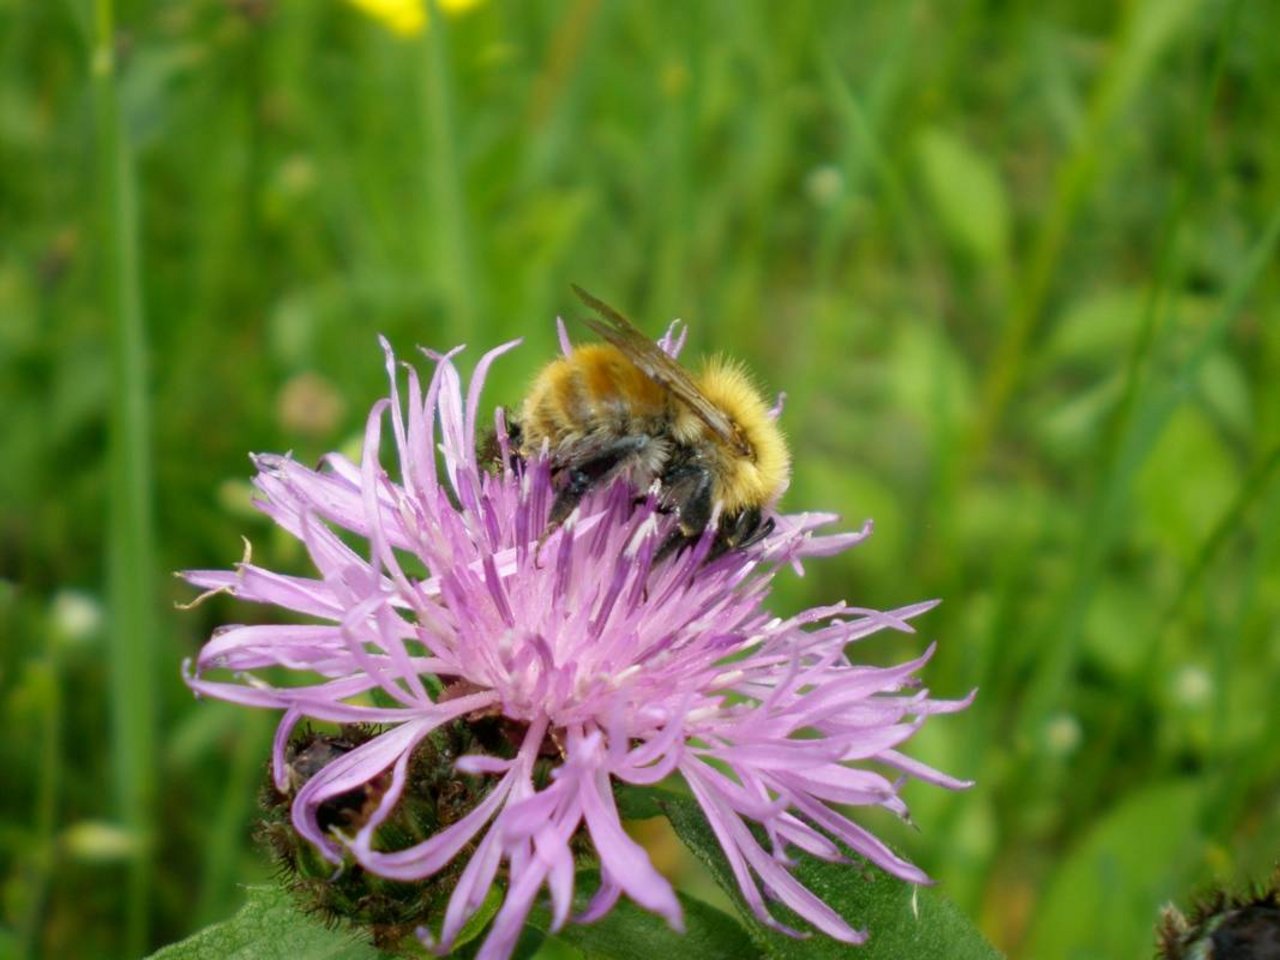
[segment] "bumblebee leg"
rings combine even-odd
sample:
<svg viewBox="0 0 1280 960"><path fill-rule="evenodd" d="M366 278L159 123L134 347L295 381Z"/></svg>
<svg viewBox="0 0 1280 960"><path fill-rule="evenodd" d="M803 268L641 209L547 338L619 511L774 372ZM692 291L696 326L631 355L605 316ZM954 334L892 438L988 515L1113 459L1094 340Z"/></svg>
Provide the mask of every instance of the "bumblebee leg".
<svg viewBox="0 0 1280 960"><path fill-rule="evenodd" d="M717 538L708 557L708 562L722 555L732 549L746 549L759 543L773 531L775 524L773 518L764 518L758 507L751 507L722 519L717 532Z"/></svg>
<svg viewBox="0 0 1280 960"><path fill-rule="evenodd" d="M520 452L523 446L523 428L519 421L513 418L506 421L507 443L509 454L509 465L514 469L523 463L524 459ZM496 434L494 440L496 446Z"/></svg>
<svg viewBox="0 0 1280 960"><path fill-rule="evenodd" d="M746 539L740 546L745 547L753 546L761 542L769 536L774 530L776 525L774 519L771 517L765 519Z"/></svg>
<svg viewBox="0 0 1280 960"><path fill-rule="evenodd" d="M703 464L685 463L669 471L662 478L661 502L663 506L676 512L677 518L676 524L667 536L655 557L655 564L697 539L709 524L713 510L713 478L711 473Z"/></svg>
<svg viewBox="0 0 1280 960"><path fill-rule="evenodd" d="M625 437L597 450L592 457L565 468L562 472L564 482L557 492L551 508L549 519L549 531L561 524L590 490L613 477L649 443L649 437Z"/></svg>
<svg viewBox="0 0 1280 960"><path fill-rule="evenodd" d="M504 464L502 453L504 446L499 440L497 429L490 427L484 431L477 445L477 462L481 467L494 471L501 471L504 467L516 471L524 464L524 457L519 453L524 439L520 423L513 419L506 419L508 411L503 410L503 415L505 420L507 458Z"/></svg>
<svg viewBox="0 0 1280 960"><path fill-rule="evenodd" d="M599 478L580 468L574 468L567 471L565 484L557 491L549 514L548 531L561 525Z"/></svg>

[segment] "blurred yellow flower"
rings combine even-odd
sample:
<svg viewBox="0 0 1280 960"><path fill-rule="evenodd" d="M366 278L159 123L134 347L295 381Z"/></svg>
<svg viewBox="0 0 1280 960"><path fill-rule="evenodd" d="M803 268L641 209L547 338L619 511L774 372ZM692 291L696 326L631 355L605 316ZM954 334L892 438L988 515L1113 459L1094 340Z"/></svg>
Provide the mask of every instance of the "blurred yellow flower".
<svg viewBox="0 0 1280 960"><path fill-rule="evenodd" d="M354 6L382 23L392 31L402 36L415 36L425 28L427 21L427 0L347 0ZM437 7L445 14L461 14L480 4L483 0L436 0Z"/></svg>

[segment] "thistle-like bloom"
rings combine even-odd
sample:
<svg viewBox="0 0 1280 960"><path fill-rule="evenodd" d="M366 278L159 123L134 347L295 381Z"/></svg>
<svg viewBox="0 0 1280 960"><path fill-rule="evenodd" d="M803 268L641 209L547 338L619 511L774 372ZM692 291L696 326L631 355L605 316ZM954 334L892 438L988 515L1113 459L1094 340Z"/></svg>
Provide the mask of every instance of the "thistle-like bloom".
<svg viewBox="0 0 1280 960"><path fill-rule="evenodd" d="M379 876L408 881L431 877L459 857L466 858L441 919L419 935L445 952L497 883L506 891L479 956L484 960L509 956L535 898L546 888L556 928L570 919L576 855L588 841L600 861L601 886L578 922L602 916L623 893L679 929L682 912L672 888L622 827L612 788L680 778L700 805L755 916L778 929L765 898L782 902L818 930L851 944L865 937L791 875L789 850L839 861L841 844L907 882L926 883L927 877L843 813L848 806L877 805L906 816L898 785L906 775L951 788L964 786L897 751L929 714L956 711L969 702L932 700L913 678L931 653L889 668L858 665L847 657L848 645L882 629L912 632L907 621L933 607L929 601L886 613L837 604L780 620L762 607L775 570L848 548L868 533L819 536L831 515L783 515L760 549L712 555L715 522L691 549L654 561L673 519L622 482L589 494L565 523L548 531L553 475L545 459L493 467L477 455L481 385L491 364L511 343L483 356L465 393L451 354L429 354L436 367L425 390L411 367L402 398L396 362L387 348L390 396L376 403L368 419L360 464L331 454L316 471L283 456L257 456L260 509L305 545L319 577L287 576L244 561L233 571L189 571L190 583L296 613L319 623L225 627L208 642L187 682L202 695L284 711L274 745L274 777L281 792L288 786L287 743L301 719L379 725L377 735L328 763L298 790L291 806L295 828L335 864L348 856ZM473 754L457 759L458 772L488 778L492 786L465 816L405 849L382 849L377 831L405 797L414 748L441 725L499 716L512 747L505 755ZM376 809L351 833L321 827L321 806L376 780ZM394 478L381 466L380 449L387 419L399 467ZM298 672L299 685L274 685L256 672L271 667ZM367 543L367 556L347 545L353 534Z"/></svg>

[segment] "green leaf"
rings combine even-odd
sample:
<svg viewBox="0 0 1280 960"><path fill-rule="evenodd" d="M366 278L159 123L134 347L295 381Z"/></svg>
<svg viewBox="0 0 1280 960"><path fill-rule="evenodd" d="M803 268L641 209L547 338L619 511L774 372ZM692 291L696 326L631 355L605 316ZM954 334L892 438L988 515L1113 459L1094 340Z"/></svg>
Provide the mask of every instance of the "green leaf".
<svg viewBox="0 0 1280 960"><path fill-rule="evenodd" d="M1140 288L1123 287L1091 292L1068 305L1055 320L1050 336L1040 354L1043 372L1049 373L1069 366L1082 367L1091 371L1115 369L1117 356L1128 348L1142 319L1149 294Z"/></svg>
<svg viewBox="0 0 1280 960"><path fill-rule="evenodd" d="M1137 791L1093 827L1081 844L1058 866L1036 911L1025 955L1040 960L1066 960L1078 957L1137 957L1151 954L1153 929L1160 904L1181 894L1180 884L1203 850L1197 820L1201 806L1201 785L1190 781L1153 786Z"/></svg>
<svg viewBox="0 0 1280 960"><path fill-rule="evenodd" d="M1250 384L1239 362L1226 351L1220 350L1207 357L1201 370L1198 386L1205 405L1214 418L1241 437L1249 436L1253 429L1254 407Z"/></svg>
<svg viewBox="0 0 1280 960"><path fill-rule="evenodd" d="M871 867L831 863L796 853L795 876L857 928L870 933L865 945L855 952L859 960L898 960L907 956L915 960L995 960L1001 956L954 904L929 889L914 887ZM677 835L708 868L739 909L752 939L767 958L810 960L851 957L851 947L818 933L806 939L792 938L772 930L755 918L743 900L724 854L695 800L672 795L662 801ZM805 925L779 905L772 905L777 918L800 929Z"/></svg>
<svg viewBox="0 0 1280 960"><path fill-rule="evenodd" d="M894 409L910 415L923 425L937 424L939 428L951 426L971 416L975 403L972 377L952 337L935 324L920 322L904 322L896 325L890 350L886 357L888 384L891 390Z"/></svg>
<svg viewBox="0 0 1280 960"><path fill-rule="evenodd" d="M1136 527L1163 551L1190 562L1220 516L1228 509L1241 478L1235 458L1208 417L1196 407L1184 406L1170 416L1168 424L1134 478L1135 499L1134 518Z"/></svg>
<svg viewBox="0 0 1280 960"><path fill-rule="evenodd" d="M624 897L599 921L588 925L569 924L554 935L554 939L576 948L584 957L602 960L652 960L663 957L686 956L707 960L749 960L762 955L744 929L729 915L697 899L677 893L683 911L685 931L680 933L671 929L664 919L643 909ZM593 871L578 873L574 907L576 911L583 910L599 885L599 874ZM527 926L549 933L551 911L541 903L531 914Z"/></svg>
<svg viewBox="0 0 1280 960"><path fill-rule="evenodd" d="M234 917L205 929L180 942L166 947L151 955L150 960L311 960L378 960L386 956L348 929L331 927L301 911L287 892L275 886L256 886L248 888L249 900Z"/></svg>
<svg viewBox="0 0 1280 960"><path fill-rule="evenodd" d="M615 797L622 820L643 820L663 816L661 801L666 792L656 788L631 786L623 784L615 787Z"/></svg>
<svg viewBox="0 0 1280 960"><path fill-rule="evenodd" d="M957 136L937 128L923 130L916 142L917 156L926 193L943 229L952 243L981 263L1004 266L1007 259L1010 235L1010 210L1004 186L993 164Z"/></svg>
<svg viewBox="0 0 1280 960"><path fill-rule="evenodd" d="M504 895L497 886L490 886L482 903L463 925L454 940L455 948L465 945L475 940L483 933L502 905ZM440 935L440 924L434 924L436 937ZM440 912L441 919L444 917L445 907L442 902Z"/></svg>

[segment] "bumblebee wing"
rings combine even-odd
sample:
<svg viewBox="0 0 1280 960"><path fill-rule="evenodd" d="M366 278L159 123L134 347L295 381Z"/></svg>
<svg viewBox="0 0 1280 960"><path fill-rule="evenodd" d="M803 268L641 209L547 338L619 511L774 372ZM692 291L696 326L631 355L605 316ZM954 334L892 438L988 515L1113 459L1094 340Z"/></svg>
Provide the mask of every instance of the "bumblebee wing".
<svg viewBox="0 0 1280 960"><path fill-rule="evenodd" d="M671 392L726 443L740 448L744 445L732 421L703 394L686 370L639 330L622 314L573 283L572 289L582 301L599 315L600 319L587 318L583 321L592 331L617 348L648 377Z"/></svg>

